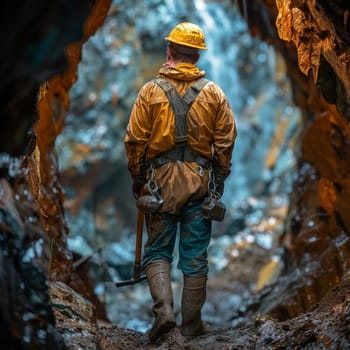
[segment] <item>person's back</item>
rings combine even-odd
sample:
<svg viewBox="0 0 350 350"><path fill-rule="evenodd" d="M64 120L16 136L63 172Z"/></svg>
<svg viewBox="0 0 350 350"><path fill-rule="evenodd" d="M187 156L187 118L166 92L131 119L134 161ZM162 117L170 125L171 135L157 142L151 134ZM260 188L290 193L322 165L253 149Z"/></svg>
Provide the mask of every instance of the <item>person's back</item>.
<svg viewBox="0 0 350 350"><path fill-rule="evenodd" d="M172 296L169 272L169 265L173 259L173 251L178 223L180 223L179 260L178 266L184 274L184 280L182 316L182 334L187 335L198 335L205 331L199 312L204 302L208 269L207 252L211 234L211 220L201 214L204 199L210 195L220 198L224 188L224 181L230 173L232 151L236 134L235 124L232 111L223 92L214 82L204 79L205 72L200 70L195 65L199 58L198 49L206 49L203 32L199 27L191 23L181 23L174 28L166 39L169 43L166 61L159 71L158 77L144 85L141 89L133 107L125 138L125 146L128 159L128 168L133 179L133 192L136 200L154 189L161 200L156 208L146 214L148 237L144 250L143 267L147 276L152 296L155 302L153 308L156 318L149 335L152 341L176 325L172 307Z"/></svg>

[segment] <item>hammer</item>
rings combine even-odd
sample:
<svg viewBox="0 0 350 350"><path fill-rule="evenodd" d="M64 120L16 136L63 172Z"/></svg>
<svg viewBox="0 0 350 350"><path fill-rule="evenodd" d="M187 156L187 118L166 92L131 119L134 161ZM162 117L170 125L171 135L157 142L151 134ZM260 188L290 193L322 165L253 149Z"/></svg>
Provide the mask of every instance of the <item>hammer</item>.
<svg viewBox="0 0 350 350"><path fill-rule="evenodd" d="M144 214L139 210L138 209L137 224L136 238L135 251L135 258L134 265L133 278L128 280L118 282L114 282L116 287L120 287L129 285L133 285L142 281L146 279L146 275L141 275L141 258L142 242L142 238L144 218Z"/></svg>

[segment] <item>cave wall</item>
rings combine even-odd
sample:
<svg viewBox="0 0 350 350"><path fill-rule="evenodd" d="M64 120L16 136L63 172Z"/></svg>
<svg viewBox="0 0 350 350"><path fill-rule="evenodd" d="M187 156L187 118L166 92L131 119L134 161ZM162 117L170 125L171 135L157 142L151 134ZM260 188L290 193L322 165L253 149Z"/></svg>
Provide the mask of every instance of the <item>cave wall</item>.
<svg viewBox="0 0 350 350"><path fill-rule="evenodd" d="M0 71L3 78L1 85L1 118L2 126L1 131L0 152L6 152L13 155L23 154L26 144L30 129L37 118L36 102L39 85L54 75L64 72L67 67L67 61L64 52L66 44L81 40L83 33L83 25L95 1L89 0L78 0L73 7L66 1L57 1L49 2L42 0L37 0L35 6L29 1L15 0L1 5L1 23L6 32L2 39L2 52L0 64Z"/></svg>
<svg viewBox="0 0 350 350"><path fill-rule="evenodd" d="M0 324L1 328L0 343L8 349L64 349L64 343L55 329L55 321L50 305L48 290L48 281L60 280L65 282L98 303L92 292L73 270L73 258L66 245L67 228L65 223L63 207L63 193L60 182L55 152L55 139L62 129L65 114L69 107L69 90L77 78L77 67L81 57L82 44L102 25L110 6L110 0L76 0L73 7L69 0L52 1L14 1L6 4L0 13L2 26L7 29L3 41L0 69L3 78L0 84L1 93L0 166L0 240L1 244L0 257L1 262L0 281L2 288L0 299Z"/></svg>
<svg viewBox="0 0 350 350"><path fill-rule="evenodd" d="M349 208L349 109L349 68L349 5L342 1L292 1L249 0L239 2L241 13L246 18L252 35L257 35L275 47L284 57L292 84L295 103L302 109L303 127L297 152L298 164L298 171L291 197L291 201L284 234L281 242L285 250L285 269L284 274L289 276L289 282L281 276L276 299L271 292L261 309L281 318L294 316L313 307L329 289L336 285L349 270L350 253L349 234L350 225Z"/></svg>

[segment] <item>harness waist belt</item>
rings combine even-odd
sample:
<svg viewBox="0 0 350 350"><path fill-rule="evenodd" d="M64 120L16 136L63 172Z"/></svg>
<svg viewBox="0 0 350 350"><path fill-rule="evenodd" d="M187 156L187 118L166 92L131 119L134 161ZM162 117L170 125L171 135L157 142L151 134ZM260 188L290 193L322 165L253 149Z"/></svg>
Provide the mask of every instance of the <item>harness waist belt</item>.
<svg viewBox="0 0 350 350"><path fill-rule="evenodd" d="M199 165L209 169L211 165L211 161L207 158L192 150L188 149L188 147L184 147L183 152L180 157L179 147L174 147L173 149L152 159L148 160L149 163L156 167L158 167L166 163L170 162L174 162L178 160L180 161L195 162Z"/></svg>

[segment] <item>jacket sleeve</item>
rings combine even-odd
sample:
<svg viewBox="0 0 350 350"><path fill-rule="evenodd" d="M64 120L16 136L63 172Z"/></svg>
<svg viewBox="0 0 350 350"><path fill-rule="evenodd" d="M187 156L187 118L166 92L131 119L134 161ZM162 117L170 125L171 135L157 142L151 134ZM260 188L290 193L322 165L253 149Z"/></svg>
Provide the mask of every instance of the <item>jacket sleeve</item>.
<svg viewBox="0 0 350 350"><path fill-rule="evenodd" d="M217 91L219 99L219 105L216 117L214 137L214 141L213 166L216 177L223 181L230 174L232 154L237 133L235 121L233 113L229 103L226 97L219 87L217 87Z"/></svg>
<svg viewBox="0 0 350 350"><path fill-rule="evenodd" d="M131 112L124 139L125 150L128 161L128 169L131 175L134 176L145 175L146 171L146 157L147 145L151 131L151 119L149 111L149 106L146 100L147 83L141 89L135 101Z"/></svg>

